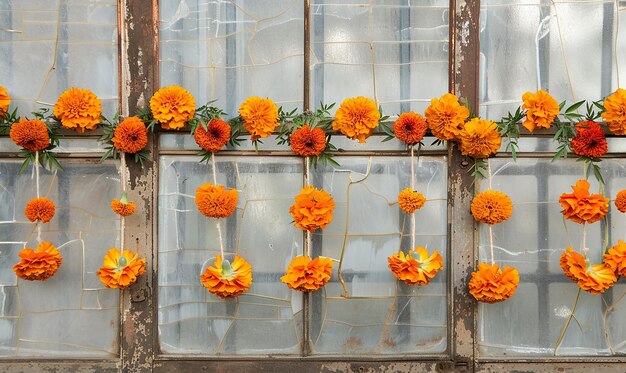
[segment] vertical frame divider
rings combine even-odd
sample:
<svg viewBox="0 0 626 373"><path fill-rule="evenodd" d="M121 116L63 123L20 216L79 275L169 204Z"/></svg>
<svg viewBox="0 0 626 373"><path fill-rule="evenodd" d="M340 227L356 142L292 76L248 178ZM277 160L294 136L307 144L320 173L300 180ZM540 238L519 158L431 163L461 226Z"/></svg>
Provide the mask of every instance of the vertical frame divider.
<svg viewBox="0 0 626 373"><path fill-rule="evenodd" d="M310 32L310 0L304 0L303 29L303 111L311 110L310 103L310 51L311 47ZM310 302L311 296L309 292L305 292L302 297L303 307L302 318L303 331L302 348L301 352L303 356L309 355L311 351L310 340L310 328L309 324L310 316ZM308 253L312 256L310 245L312 241L307 238L308 233L304 232L303 237L304 253ZM307 166L308 158L303 156L303 181L310 180L309 168Z"/></svg>

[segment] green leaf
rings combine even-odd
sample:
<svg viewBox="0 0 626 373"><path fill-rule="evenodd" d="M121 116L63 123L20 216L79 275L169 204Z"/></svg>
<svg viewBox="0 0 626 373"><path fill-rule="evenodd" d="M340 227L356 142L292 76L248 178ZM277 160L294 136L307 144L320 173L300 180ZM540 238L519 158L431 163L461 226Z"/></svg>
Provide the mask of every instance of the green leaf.
<svg viewBox="0 0 626 373"><path fill-rule="evenodd" d="M575 103L566 109L565 113L567 114L575 112L577 109L585 103L585 100L581 100L581 101Z"/></svg>

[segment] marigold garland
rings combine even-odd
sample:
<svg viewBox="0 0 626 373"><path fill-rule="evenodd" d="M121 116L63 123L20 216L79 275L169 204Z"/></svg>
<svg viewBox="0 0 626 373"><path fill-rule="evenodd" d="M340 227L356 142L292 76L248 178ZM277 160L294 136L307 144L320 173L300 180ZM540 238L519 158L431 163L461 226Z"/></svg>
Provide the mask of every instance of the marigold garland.
<svg viewBox="0 0 626 373"><path fill-rule="evenodd" d="M414 145L421 142L426 133L428 126L427 122L422 116L414 112L406 112L401 114L394 123L392 129L397 139L409 145Z"/></svg>
<svg viewBox="0 0 626 373"><path fill-rule="evenodd" d="M487 120L482 120L478 118L474 118L466 123L464 127L459 134L460 142L460 149L462 154L475 158L487 158L496 153L500 148L502 139L498 132L498 128L495 122Z"/></svg>
<svg viewBox="0 0 626 373"><path fill-rule="evenodd" d="M207 125L206 130L202 125L198 125L194 133L194 141L204 150L211 153L216 153L222 149L228 142L231 136L231 126L226 122L220 119L211 119Z"/></svg>
<svg viewBox="0 0 626 373"><path fill-rule="evenodd" d="M599 124L593 121L584 121L576 125L576 134L571 140L570 145L574 153L579 156L595 158L599 158L607 153L608 149L608 145L604 131Z"/></svg>
<svg viewBox="0 0 626 373"><path fill-rule="evenodd" d="M185 89L179 86L174 85L163 87L157 91L150 100L149 105L154 119L158 121L163 129L170 129L177 130L183 128L187 122L193 118L195 113L195 99L191 93Z"/></svg>
<svg viewBox="0 0 626 373"><path fill-rule="evenodd" d="M220 185L215 185L209 182L207 182L196 189L195 201L199 211L208 218L224 218L230 216L235 211L238 201L238 193L236 189L225 190L225 187Z"/></svg>
<svg viewBox="0 0 626 373"><path fill-rule="evenodd" d="M101 116L102 112L101 103L97 96L89 90L76 88L71 88L60 95L54 107L53 113L55 117L59 119L63 127L75 130L81 134L86 130L94 130L101 121Z"/></svg>
<svg viewBox="0 0 626 373"><path fill-rule="evenodd" d="M252 281L252 268L249 263L239 256L235 256L232 264L227 260L222 261L221 255L217 255L216 259L213 266L209 266L200 277L202 284L213 294L223 299L239 296L250 288Z"/></svg>
<svg viewBox="0 0 626 373"><path fill-rule="evenodd" d="M334 199L326 191L317 189L311 186L307 186L301 190L300 194L294 198L295 202L291 207L289 211L293 217L295 226L303 230L312 232L318 229L323 229L330 223L333 218L332 213L335 207Z"/></svg>
<svg viewBox="0 0 626 373"><path fill-rule="evenodd" d="M28 248L23 249L19 254L21 261L14 265L13 269L17 276L25 280L32 281L37 280L44 281L51 277L55 274L62 263L62 258L59 251L49 242L44 241L37 246L35 250Z"/></svg>
<svg viewBox="0 0 626 373"><path fill-rule="evenodd" d="M417 285L422 286L428 284L432 278L434 278L439 271L444 269L443 264L443 259L438 251L434 251L432 255L429 255L427 250L421 246L410 250L406 255L401 251L388 257L388 265L395 277L399 280L404 282L408 285Z"/></svg>
<svg viewBox="0 0 626 373"><path fill-rule="evenodd" d="M299 156L306 157L312 156L313 157L319 156L326 148L326 134L321 128L317 127L311 129L308 124L299 128L290 135L290 146L293 152Z"/></svg>
<svg viewBox="0 0 626 373"><path fill-rule="evenodd" d="M34 198L30 200L26 205L24 214L30 222L34 222L38 220L44 223L48 222L54 217L55 213L55 204L50 200L46 198L42 197L40 198Z"/></svg>
<svg viewBox="0 0 626 373"><path fill-rule="evenodd" d="M265 138L270 136L279 124L278 120L279 116L278 108L274 102L269 98L265 99L257 96L253 96L246 99L241 105L239 109L239 113L243 121L244 128L250 133L252 142L261 138Z"/></svg>
<svg viewBox="0 0 626 373"><path fill-rule="evenodd" d="M6 112L7 112L11 102L11 98L6 88L1 86L0 87L0 118L2 118Z"/></svg>
<svg viewBox="0 0 626 373"><path fill-rule="evenodd" d="M605 109L601 116L607 124L610 131L617 135L626 135L626 89L618 88L615 92L605 99L603 105Z"/></svg>
<svg viewBox="0 0 626 373"><path fill-rule="evenodd" d="M114 147L120 151L131 154L138 153L146 147L148 143L148 131L144 122L140 118L132 116L125 119L115 128L112 140Z"/></svg>
<svg viewBox="0 0 626 373"><path fill-rule="evenodd" d="M608 211L609 199L599 194L590 194L589 190L590 184L585 180L578 180L575 186L572 186L573 192L569 194L563 193L560 198L559 202L563 208L562 214L568 219L579 224L588 223L593 223L603 218Z"/></svg>
<svg viewBox="0 0 626 373"><path fill-rule="evenodd" d="M331 278L333 263L331 259L323 257L318 257L312 260L309 256L297 256L290 262L289 266L284 275L280 279L283 283L287 284L290 289L305 292L315 291L324 286Z"/></svg>
<svg viewBox="0 0 626 373"><path fill-rule="evenodd" d="M626 190L623 190L619 191L615 199L614 204L618 210L622 213L626 213Z"/></svg>
<svg viewBox="0 0 626 373"><path fill-rule="evenodd" d="M380 113L374 101L368 98L361 96L353 98L348 98L343 101L336 112L334 120L332 124L334 130L340 132L344 135L353 140L357 139L360 143L364 143L368 137L372 134L374 129L379 125Z"/></svg>
<svg viewBox="0 0 626 373"><path fill-rule="evenodd" d="M20 119L20 121L12 124L9 135L10 137L16 145L33 152L46 149L50 144L50 137L46 124L40 120L32 120Z"/></svg>
<svg viewBox="0 0 626 373"><path fill-rule="evenodd" d="M502 192L491 190L487 190L476 195L471 202L471 212L475 220L484 223L493 225L503 222L510 218L512 214L513 205L509 196Z"/></svg>
<svg viewBox="0 0 626 373"><path fill-rule="evenodd" d="M590 264L581 254L574 252L572 248L568 247L565 252L561 255L560 264L564 274L574 282L582 289L592 294L597 294L604 293L605 290L613 286L617 279L613 269L604 263L596 264Z"/></svg>
<svg viewBox="0 0 626 373"><path fill-rule="evenodd" d="M507 300L514 295L520 280L519 274L517 269L507 266L502 269L500 269L498 264L479 263L477 271L471 273L471 279L468 286L470 294L478 301L486 303L495 303Z"/></svg>
<svg viewBox="0 0 626 373"><path fill-rule="evenodd" d="M411 214L417 210L423 207L426 202L426 199L423 194L413 190L412 188L406 188L399 193L398 198L398 204L401 210L405 211L406 213Z"/></svg>
<svg viewBox="0 0 626 373"><path fill-rule="evenodd" d="M452 140L458 137L465 124L465 122L469 117L470 113L468 108L459 104L458 98L454 95L450 93L446 93L438 99L433 97L430 105L425 111L425 117L432 134L440 140L445 141Z"/></svg>
<svg viewBox="0 0 626 373"><path fill-rule="evenodd" d="M618 244L612 247L604 254L603 261L607 266L613 270L616 276L622 276L626 277L626 244L623 240L618 240Z"/></svg>
<svg viewBox="0 0 626 373"><path fill-rule="evenodd" d="M135 213L137 207L135 203L128 201L127 197L127 193L123 192L120 200L114 198L111 202L111 208L113 212L121 216L126 217L130 216Z"/></svg>
<svg viewBox="0 0 626 373"><path fill-rule="evenodd" d="M135 283L138 276L146 272L146 258L139 258L139 253L134 253L128 250L121 252L115 248L111 248L104 257L103 261L103 265L96 273L105 287L110 288L124 289Z"/></svg>
<svg viewBox="0 0 626 373"><path fill-rule="evenodd" d="M522 124L531 133L537 128L549 128L559 113L560 110L558 102L544 90L539 90L535 93L527 92L523 94L522 98L523 102L522 109L526 110L526 118Z"/></svg>

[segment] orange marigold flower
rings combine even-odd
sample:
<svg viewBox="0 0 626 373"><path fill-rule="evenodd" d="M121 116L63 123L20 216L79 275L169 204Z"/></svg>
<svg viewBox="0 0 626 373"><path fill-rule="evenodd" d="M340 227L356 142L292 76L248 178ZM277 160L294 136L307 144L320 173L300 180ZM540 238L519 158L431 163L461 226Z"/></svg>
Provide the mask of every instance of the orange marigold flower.
<svg viewBox="0 0 626 373"><path fill-rule="evenodd" d="M607 124L610 131L617 135L626 135L626 90L620 88L604 100L604 106L605 110L601 115Z"/></svg>
<svg viewBox="0 0 626 373"><path fill-rule="evenodd" d="M148 131L146 126L140 118L132 116L125 119L115 128L112 140L115 148L123 152L131 154L138 153L146 147L148 143Z"/></svg>
<svg viewBox="0 0 626 373"><path fill-rule="evenodd" d="M236 297L248 290L252 283L252 268L249 263L239 256L235 256L232 264L227 260L222 261L221 255L217 255L216 259L213 266L209 266L200 277L203 285L213 294L223 299L232 297Z"/></svg>
<svg viewBox="0 0 626 373"><path fill-rule="evenodd" d="M395 122L392 129L395 135L399 140L404 142L408 145L413 145L419 143L425 135L428 128L428 125L425 119L420 115L414 112L406 112L401 114Z"/></svg>
<svg viewBox="0 0 626 373"><path fill-rule="evenodd" d="M162 129L170 129L177 130L183 128L187 122L193 118L195 113L195 98L185 89L179 86L174 85L161 88L152 97L149 104L153 117L161 124Z"/></svg>
<svg viewBox="0 0 626 373"><path fill-rule="evenodd" d="M194 138L197 144L203 149L208 152L215 153L219 151L227 144L230 139L231 133L231 126L226 122L220 119L211 119L207 126L207 130L201 125L199 125L194 132Z"/></svg>
<svg viewBox="0 0 626 373"><path fill-rule="evenodd" d="M399 193L398 198L398 203L400 208L407 213L410 214L423 207L426 202L426 199L423 194L413 190L410 188L406 188Z"/></svg>
<svg viewBox="0 0 626 373"><path fill-rule="evenodd" d="M619 212L626 213L626 190L621 190L617 195L614 202L615 205Z"/></svg>
<svg viewBox="0 0 626 373"><path fill-rule="evenodd" d="M613 269L604 263L596 264L590 264L581 254L574 252L572 248L568 247L565 252L561 255L560 261L560 265L565 275L578 285L582 289L592 294L604 293L605 290L613 286L617 279Z"/></svg>
<svg viewBox="0 0 626 373"><path fill-rule="evenodd" d="M59 251L49 242L44 241L37 246L36 251L30 248L26 248L19 253L21 261L14 265L13 269L17 276L25 280L31 281L35 280L44 281L51 277L55 274L62 263L62 258Z"/></svg>
<svg viewBox="0 0 626 373"><path fill-rule="evenodd" d="M324 286L331 278L333 263L331 259L323 257L318 257L312 260L309 256L296 256L291 262L284 275L280 279L282 282L287 284L290 289L305 292L315 291Z"/></svg>
<svg viewBox="0 0 626 373"><path fill-rule="evenodd" d="M20 121L12 124L10 131L10 136L15 144L26 149L34 152L46 149L50 144L50 138L47 126L41 120L32 120L20 119Z"/></svg>
<svg viewBox="0 0 626 373"><path fill-rule="evenodd" d="M432 98L431 103L425 112L426 121L434 136L441 140L445 141L454 139L458 137L465 124L465 120L469 117L470 113L467 107L460 105L457 97L449 92L438 98Z"/></svg>
<svg viewBox="0 0 626 373"><path fill-rule="evenodd" d="M471 295L478 301L486 303L497 303L508 299L514 295L520 280L519 274L517 269L507 266L502 269L496 264L491 265L486 263L479 263L477 271L472 272L470 281L468 286Z"/></svg>
<svg viewBox="0 0 626 373"><path fill-rule="evenodd" d="M572 185L573 193L569 194L563 193L560 198L559 202L563 208L562 214L568 219L580 224L587 223L593 223L603 218L608 211L608 205L610 200L599 194L589 194L590 183L585 180L578 180L575 186Z"/></svg>
<svg viewBox="0 0 626 373"><path fill-rule="evenodd" d="M4 113L8 112L8 110L11 100L10 96L7 91L8 90L4 87L0 86L0 118L4 117Z"/></svg>
<svg viewBox="0 0 626 373"><path fill-rule="evenodd" d="M294 198L295 204L291 206L289 211L293 217L295 225L300 229L312 232L318 229L323 229L330 223L333 218L332 212L335 208L335 204L333 198L326 191L317 189L311 186L307 186L301 190L300 194Z"/></svg>
<svg viewBox="0 0 626 373"><path fill-rule="evenodd" d="M398 280L403 281L408 285L417 285L422 286L428 284L432 278L436 276L437 272L443 269L443 259L438 251L434 251L432 255L429 255L427 250L422 247L418 247L409 251L406 255L401 251L388 257L388 265L394 275Z"/></svg>
<svg viewBox="0 0 626 373"><path fill-rule="evenodd" d="M34 198L29 201L26 205L24 213L28 220L32 222L39 220L44 223L48 222L54 217L55 213L55 204L51 200L41 197L43 198Z"/></svg>
<svg viewBox="0 0 626 373"><path fill-rule="evenodd" d="M111 208L113 212L121 216L127 217L135 213L137 207L135 203L128 201L127 197L127 193L123 192L120 200L113 199L111 203Z"/></svg>
<svg viewBox="0 0 626 373"><path fill-rule="evenodd" d="M478 118L474 118L466 123L464 128L460 132L459 137L461 141L460 148L462 154L475 158L487 158L497 152L500 147L502 138L499 134L497 126L495 122L487 120L482 120Z"/></svg>
<svg viewBox="0 0 626 373"><path fill-rule="evenodd" d="M224 218L230 216L235 211L238 201L238 193L236 189L225 190L225 187L220 185L214 185L211 183L206 183L196 189L195 202L200 212L204 215L211 218Z"/></svg>
<svg viewBox="0 0 626 373"><path fill-rule="evenodd" d="M63 127L76 130L77 132L82 133L86 130L94 130L101 121L101 113L102 115L101 103L97 96L89 90L75 88L71 88L62 93L54 107L53 113L55 117L59 119Z"/></svg>
<svg viewBox="0 0 626 373"><path fill-rule="evenodd" d="M599 158L608 152L608 146L604 131L599 124L593 121L584 121L576 125L576 134L570 143L571 147L575 154L586 157Z"/></svg>
<svg viewBox="0 0 626 373"><path fill-rule="evenodd" d="M619 239L618 244L609 249L607 253L604 254L603 262L609 267L613 270L616 276L622 276L626 277L626 243Z"/></svg>
<svg viewBox="0 0 626 373"><path fill-rule="evenodd" d="M244 128L250 133L252 142L261 138L265 138L270 136L279 124L278 120L279 118L278 109L275 103L270 99L264 99L257 96L253 96L246 99L241 105L239 109L239 113L244 123Z"/></svg>
<svg viewBox="0 0 626 373"><path fill-rule="evenodd" d="M522 109L526 110L526 118L522 125L532 133L537 127L542 128L549 128L559 113L560 110L558 102L544 90L540 90L535 93L527 92L523 94L522 98L523 102Z"/></svg>
<svg viewBox="0 0 626 373"><path fill-rule="evenodd" d="M134 253L128 250L124 250L123 253L119 251L115 248L111 248L104 257L103 265L96 273L105 287L122 289L127 287L136 282L138 276L146 272L146 258L139 258L139 253Z"/></svg>
<svg viewBox="0 0 626 373"><path fill-rule="evenodd" d="M312 156L319 156L326 148L326 137L325 133L322 129L317 127L312 129L307 124L296 130L290 137L290 147L295 154L305 157Z"/></svg>
<svg viewBox="0 0 626 373"><path fill-rule="evenodd" d="M513 203L507 194L498 191L488 190L478 194L473 199L471 205L471 212L475 220L487 224L498 224L510 218L512 214Z"/></svg>
<svg viewBox="0 0 626 373"><path fill-rule="evenodd" d="M380 113L375 102L368 98L359 95L358 97L345 99L341 104L335 115L335 118L332 124L334 130L340 132L352 140L357 139L360 143L364 143L368 137L372 134L373 130L379 125Z"/></svg>

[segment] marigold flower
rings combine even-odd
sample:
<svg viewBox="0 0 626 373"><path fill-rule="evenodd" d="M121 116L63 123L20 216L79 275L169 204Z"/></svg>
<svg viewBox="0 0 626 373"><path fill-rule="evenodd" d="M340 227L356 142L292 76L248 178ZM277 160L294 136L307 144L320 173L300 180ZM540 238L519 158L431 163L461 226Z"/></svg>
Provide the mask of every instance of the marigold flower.
<svg viewBox="0 0 626 373"><path fill-rule="evenodd" d="M296 130L290 137L290 147L295 154L305 157L312 156L319 156L326 148L326 134L322 129L317 127L312 129L307 124Z"/></svg>
<svg viewBox="0 0 626 373"><path fill-rule="evenodd" d="M264 99L257 96L253 96L246 99L241 105L239 109L239 113L244 122L244 128L250 133L252 142L261 138L265 138L270 136L279 124L278 120L279 118L278 109L275 103L270 99Z"/></svg>
<svg viewBox="0 0 626 373"><path fill-rule="evenodd" d="M607 124L610 131L617 135L626 135L626 90L619 88L615 92L605 99L603 105L605 109L601 116Z"/></svg>
<svg viewBox="0 0 626 373"><path fill-rule="evenodd" d="M432 98L431 103L425 112L425 117L432 134L442 141L452 140L458 137L465 124L465 120L469 117L470 113L467 107L460 105L457 97L449 92L438 98Z"/></svg>
<svg viewBox="0 0 626 373"><path fill-rule="evenodd" d="M1 86L0 87L0 118L4 117L4 113L8 112L9 104L10 106L11 100L10 96L8 93L6 88Z"/></svg>
<svg viewBox="0 0 626 373"><path fill-rule="evenodd" d="M200 212L204 215L211 218L224 218L230 216L235 211L238 201L238 193L236 189L225 190L225 187L220 185L214 185L211 183L206 183L196 189L195 202Z"/></svg>
<svg viewBox="0 0 626 373"><path fill-rule="evenodd" d="M460 132L459 137L461 141L460 148L462 154L475 158L487 158L497 152L500 147L502 139L498 132L498 128L495 122L487 120L482 120L478 118L474 118L466 123L464 128Z"/></svg>
<svg viewBox="0 0 626 373"><path fill-rule="evenodd" d="M609 267L613 270L616 276L626 276L626 244L623 240L618 240L618 244L609 249L607 253L604 254L603 262Z"/></svg>
<svg viewBox="0 0 626 373"><path fill-rule="evenodd" d="M177 130L183 128L187 122L193 118L195 113L195 98L185 89L179 86L174 85L164 87L158 90L150 100L149 105L153 116L161 125L162 129L170 129Z"/></svg>
<svg viewBox="0 0 626 373"><path fill-rule="evenodd" d="M575 186L571 186L574 192L570 194L563 193L560 198L559 202L563 208L562 212L565 218L580 224L587 223L593 223L603 218L608 211L608 205L610 200L599 194L589 194L590 183L585 180L578 180Z"/></svg>
<svg viewBox="0 0 626 373"><path fill-rule="evenodd" d="M89 90L76 88L71 88L60 95L54 107L53 113L55 117L59 119L63 127L76 130L77 132L82 133L86 130L94 130L101 121L101 113L102 115L101 103L97 96Z"/></svg>
<svg viewBox="0 0 626 373"><path fill-rule="evenodd" d="M561 255L560 261L560 265L565 275L578 285L582 289L592 294L604 293L605 290L613 286L617 279L613 269L604 263L596 264L590 264L581 254L574 252L572 248L568 247L565 252Z"/></svg>
<svg viewBox="0 0 626 373"><path fill-rule="evenodd" d="M46 149L50 144L50 138L47 126L41 120L27 120L22 118L19 122L13 123L10 130L10 137L16 145L34 152Z"/></svg>
<svg viewBox="0 0 626 373"><path fill-rule="evenodd" d="M295 225L300 229L312 232L318 229L323 229L330 223L333 218L332 212L335 208L335 204L333 198L326 191L317 189L311 186L307 186L301 190L300 194L294 198L295 204L291 206L289 211L293 217Z"/></svg>
<svg viewBox="0 0 626 373"><path fill-rule="evenodd" d="M55 274L62 263L62 258L59 251L49 242L44 241L37 246L36 250L29 248L24 248L19 254L21 261L14 265L13 269L17 276L25 280L31 281L35 280L44 281L51 277Z"/></svg>
<svg viewBox="0 0 626 373"><path fill-rule="evenodd" d="M619 212L626 213L626 190L621 190L617 195L614 202L615 205Z"/></svg>
<svg viewBox="0 0 626 373"><path fill-rule="evenodd" d="M375 102L368 98L359 95L358 97L345 99L341 104L335 115L335 118L332 125L334 130L340 132L352 140L357 139L360 143L364 143L368 137L372 134L373 130L379 125L380 113Z"/></svg>
<svg viewBox="0 0 626 373"><path fill-rule="evenodd" d="M470 281L468 286L471 295L478 301L486 303L497 303L508 299L514 295L520 280L519 274L517 269L507 266L502 269L496 264L491 265L486 263L479 263L477 271L472 272Z"/></svg>
<svg viewBox="0 0 626 373"><path fill-rule="evenodd" d="M208 152L215 153L219 151L227 144L230 139L231 133L231 126L226 122L220 119L213 119L208 123L206 131L203 126L199 125L194 132L194 138L197 144L203 149Z"/></svg>
<svg viewBox="0 0 626 373"><path fill-rule="evenodd" d="M48 222L54 217L55 213L55 204L51 200L41 197L43 198L34 198L29 201L26 205L24 213L28 220L32 222L39 220L44 223Z"/></svg>
<svg viewBox="0 0 626 373"><path fill-rule="evenodd" d="M221 255L217 255L216 259L213 266L209 266L200 277L203 285L213 294L223 299L240 296L239 295L248 290L252 283L252 269L251 265L239 256L235 256L232 264L227 260L222 261Z"/></svg>
<svg viewBox="0 0 626 373"><path fill-rule="evenodd" d="M103 265L96 273L105 287L110 288L124 289L136 282L138 276L146 272L146 258L139 258L139 253L134 253L128 250L124 250L123 253L119 251L115 248L111 248L104 257Z"/></svg>
<svg viewBox="0 0 626 373"><path fill-rule="evenodd" d="M593 121L584 121L576 125L576 134L570 143L571 147L575 154L586 157L599 158L608 152L608 146L604 131L599 124Z"/></svg>
<svg viewBox="0 0 626 373"><path fill-rule="evenodd" d="M426 202L426 199L423 194L413 190L412 188L406 188L399 193L398 198L398 203L400 208L407 213L410 214L423 207Z"/></svg>
<svg viewBox="0 0 626 373"><path fill-rule="evenodd" d="M113 199L111 203L111 208L113 212L121 216L128 217L135 213L137 207L135 203L128 201L126 192L124 192L119 200Z"/></svg>
<svg viewBox="0 0 626 373"><path fill-rule="evenodd" d="M148 131L146 126L140 118L132 116L125 119L115 128L112 140L115 148L123 152L131 154L138 153L146 147L148 143Z"/></svg>
<svg viewBox="0 0 626 373"><path fill-rule="evenodd" d="M539 90L535 93L527 92L523 94L522 98L523 102L522 109L526 110L526 118L522 125L532 133L537 127L542 128L549 128L559 113L560 110L558 102L544 90Z"/></svg>
<svg viewBox="0 0 626 373"><path fill-rule="evenodd" d="M419 143L425 135L428 128L428 125L425 119L420 115L414 112L406 112L401 114L395 122L392 129L395 135L399 140L404 142L408 145L413 145Z"/></svg>
<svg viewBox="0 0 626 373"><path fill-rule="evenodd" d="M473 199L471 205L471 212L475 220L487 224L498 224L510 218L512 214L513 203L507 194L498 191L488 190L478 194Z"/></svg>
<svg viewBox="0 0 626 373"><path fill-rule="evenodd" d="M309 256L296 256L291 262L284 275L280 279L282 282L287 284L290 289L305 292L315 291L324 286L331 278L333 263L331 259L323 257L318 257L312 260Z"/></svg>
<svg viewBox="0 0 626 373"><path fill-rule="evenodd" d="M434 251L432 255L429 255L427 250L421 246L410 250L406 255L402 251L388 257L388 265L395 277L399 280L404 282L408 285L417 285L422 286L428 284L432 278L434 278L439 271L444 269L443 264L443 259L438 251Z"/></svg>

